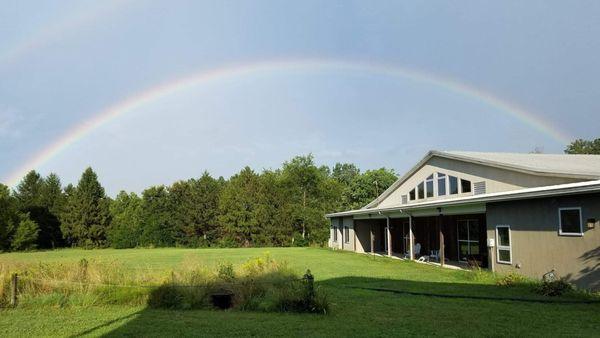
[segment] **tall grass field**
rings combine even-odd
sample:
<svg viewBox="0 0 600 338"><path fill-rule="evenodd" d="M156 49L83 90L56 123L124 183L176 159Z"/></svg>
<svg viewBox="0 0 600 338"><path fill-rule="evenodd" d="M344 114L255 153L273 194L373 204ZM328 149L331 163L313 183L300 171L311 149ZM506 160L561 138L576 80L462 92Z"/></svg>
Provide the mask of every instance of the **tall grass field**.
<svg viewBox="0 0 600 338"><path fill-rule="evenodd" d="M409 335L492 336L543 335L599 336L600 306L597 295L572 292L556 297L541 296L526 280L496 276L486 271L459 271L395 259L312 248L190 249L164 249L86 250L70 249L42 252L0 254L0 268L2 304L0 311L0 336L240 336L386 336ZM19 275L19 299L15 309L7 305L10 275L16 271ZM216 293L233 294L232 307L227 310L216 309L209 296ZM308 269L314 277L314 292L307 295L307 283L303 277Z"/></svg>

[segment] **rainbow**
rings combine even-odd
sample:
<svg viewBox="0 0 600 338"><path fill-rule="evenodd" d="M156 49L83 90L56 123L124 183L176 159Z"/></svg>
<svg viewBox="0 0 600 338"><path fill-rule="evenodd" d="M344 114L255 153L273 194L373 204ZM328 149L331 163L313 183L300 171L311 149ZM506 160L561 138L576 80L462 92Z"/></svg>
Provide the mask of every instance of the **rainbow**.
<svg viewBox="0 0 600 338"><path fill-rule="evenodd" d="M378 64L356 61L346 61L323 59L300 59L298 60L280 60L248 63L226 66L210 70L206 70L170 81L150 88L113 105L99 112L89 119L71 129L59 138L36 154L6 177L5 182L14 187L21 178L30 170L38 168L79 140L94 130L123 115L149 104L158 99L195 86L229 78L238 78L257 73L297 70L336 70L358 72L366 72L385 76L406 78L417 82L439 87L459 95L471 98L517 119L536 130L549 136L559 142L566 144L570 142L571 137L532 113L512 103L507 102L491 94L451 79L415 70L387 64Z"/></svg>
<svg viewBox="0 0 600 338"><path fill-rule="evenodd" d="M99 2L100 5L94 4L94 6L87 6L83 9L73 13L49 25L44 26L0 53L0 66L7 66L24 55L49 44L53 41L61 39L70 32L76 32L83 26L89 25L111 15L120 9L131 4L134 0L113 0L109 1L103 1Z"/></svg>

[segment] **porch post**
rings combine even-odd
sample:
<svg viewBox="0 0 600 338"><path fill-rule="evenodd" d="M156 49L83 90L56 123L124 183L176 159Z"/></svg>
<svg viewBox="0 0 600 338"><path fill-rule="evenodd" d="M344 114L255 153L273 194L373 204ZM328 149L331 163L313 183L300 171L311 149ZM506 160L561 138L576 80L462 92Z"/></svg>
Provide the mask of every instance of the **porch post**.
<svg viewBox="0 0 600 338"><path fill-rule="evenodd" d="M387 242L388 256L392 257L392 247L391 234L390 223L390 219L388 215L387 220Z"/></svg>
<svg viewBox="0 0 600 338"><path fill-rule="evenodd" d="M370 223L370 244L371 254L374 254L374 236L372 223Z"/></svg>
<svg viewBox="0 0 600 338"><path fill-rule="evenodd" d="M413 226L413 222L412 217L413 216L409 215L409 252L410 260L414 260L414 241Z"/></svg>
<svg viewBox="0 0 600 338"><path fill-rule="evenodd" d="M440 263L443 268L444 264L444 259L445 261L444 252L444 237L442 229L443 221L443 215L440 213L438 217L438 222L437 220L439 231L439 242L440 240L439 249L439 253Z"/></svg>

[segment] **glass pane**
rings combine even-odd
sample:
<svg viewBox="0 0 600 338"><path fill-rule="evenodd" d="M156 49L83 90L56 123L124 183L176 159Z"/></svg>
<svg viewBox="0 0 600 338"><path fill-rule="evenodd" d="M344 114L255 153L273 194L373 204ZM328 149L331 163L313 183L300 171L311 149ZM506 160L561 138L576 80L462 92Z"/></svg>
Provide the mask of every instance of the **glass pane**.
<svg viewBox="0 0 600 338"><path fill-rule="evenodd" d="M508 262L510 262L511 261L510 252L509 250L505 250L501 249L498 251L499 255L499 261Z"/></svg>
<svg viewBox="0 0 600 338"><path fill-rule="evenodd" d="M418 197L419 199L423 199L425 195L424 194L424 183L420 183L418 186Z"/></svg>
<svg viewBox="0 0 600 338"><path fill-rule="evenodd" d="M561 220L561 229L563 233L581 233L580 220L580 213L579 209L571 209L569 210L560 210Z"/></svg>
<svg viewBox="0 0 600 338"><path fill-rule="evenodd" d="M468 180L461 179L461 189L462 193L466 193L471 192L471 182Z"/></svg>
<svg viewBox="0 0 600 338"><path fill-rule="evenodd" d="M474 241L470 241L470 254L473 255L479 255L480 253L479 246L479 242Z"/></svg>
<svg viewBox="0 0 600 338"><path fill-rule="evenodd" d="M469 223L469 234L470 240L478 240L479 238L480 231L479 226L479 222L476 220L470 220Z"/></svg>
<svg viewBox="0 0 600 338"><path fill-rule="evenodd" d="M449 188L450 194L457 194L458 192L458 181L457 177L451 176L449 176Z"/></svg>
<svg viewBox="0 0 600 338"><path fill-rule="evenodd" d="M445 175L444 173L437 173L438 178L442 178L446 176Z"/></svg>
<svg viewBox="0 0 600 338"><path fill-rule="evenodd" d="M459 259L462 260L467 260L469 253L468 254L469 247L469 243L466 241L459 241Z"/></svg>
<svg viewBox="0 0 600 338"><path fill-rule="evenodd" d="M507 227L499 227L497 228L498 236L498 245L505 246L510 246L509 233L509 228Z"/></svg>
<svg viewBox="0 0 600 338"><path fill-rule="evenodd" d="M458 226L458 239L461 240L467 240L468 238L468 225L467 221L459 221L457 222Z"/></svg>
<svg viewBox="0 0 600 338"><path fill-rule="evenodd" d="M415 196L415 189L413 189L409 192L409 196L410 200L414 200L416 199Z"/></svg>
<svg viewBox="0 0 600 338"><path fill-rule="evenodd" d="M443 178L439 178L438 181L438 196L442 196L446 195L446 181L445 177Z"/></svg>
<svg viewBox="0 0 600 338"><path fill-rule="evenodd" d="M427 177L427 180L433 180L433 174L431 174L431 175Z"/></svg>
<svg viewBox="0 0 600 338"><path fill-rule="evenodd" d="M426 185L427 193L427 197L433 197L434 195L434 187L433 180L429 180L431 181L427 181Z"/></svg>

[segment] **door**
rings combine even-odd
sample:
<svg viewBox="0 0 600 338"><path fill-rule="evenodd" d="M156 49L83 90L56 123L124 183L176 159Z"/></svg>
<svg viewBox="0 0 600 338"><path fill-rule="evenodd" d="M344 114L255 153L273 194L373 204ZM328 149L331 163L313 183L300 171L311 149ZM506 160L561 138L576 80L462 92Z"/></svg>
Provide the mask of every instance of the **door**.
<svg viewBox="0 0 600 338"><path fill-rule="evenodd" d="M458 254L459 260L464 261L474 260L481 261L481 255L479 241L480 233L479 221L476 219L467 219L463 220L457 220Z"/></svg>

